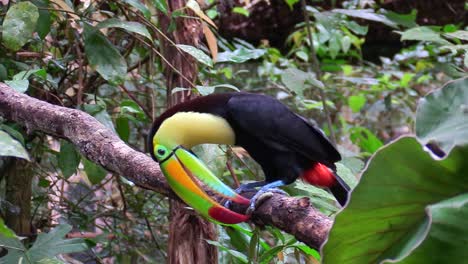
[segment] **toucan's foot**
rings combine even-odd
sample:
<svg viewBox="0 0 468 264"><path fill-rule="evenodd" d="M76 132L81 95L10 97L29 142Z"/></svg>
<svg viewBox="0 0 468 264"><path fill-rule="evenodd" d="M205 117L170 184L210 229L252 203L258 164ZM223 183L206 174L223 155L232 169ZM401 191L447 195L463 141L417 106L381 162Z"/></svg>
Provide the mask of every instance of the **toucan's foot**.
<svg viewBox="0 0 468 264"><path fill-rule="evenodd" d="M237 194L241 194L248 191L256 191L256 187L264 186L266 184L264 181L260 181L258 182L253 182L245 184L240 185L235 191ZM229 209L232 203L232 201L231 200L227 200L223 205L225 207Z"/></svg>
<svg viewBox="0 0 468 264"><path fill-rule="evenodd" d="M257 208L276 193L282 194L284 195L288 195L285 191L275 188L269 188L265 189L261 188L251 199L250 205L246 211L246 215L251 215L256 208Z"/></svg>

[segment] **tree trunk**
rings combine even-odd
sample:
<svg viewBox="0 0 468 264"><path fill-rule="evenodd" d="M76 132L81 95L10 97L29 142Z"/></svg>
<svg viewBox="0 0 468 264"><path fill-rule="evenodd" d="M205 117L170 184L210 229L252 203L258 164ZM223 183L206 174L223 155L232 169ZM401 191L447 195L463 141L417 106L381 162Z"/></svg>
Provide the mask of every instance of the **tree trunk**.
<svg viewBox="0 0 468 264"><path fill-rule="evenodd" d="M217 240L216 226L207 221L191 210L187 209L186 205L177 201L172 200L170 203L170 233L168 249L168 263L172 264L199 263L217 263L217 248L208 244L205 240ZM171 43L161 38L163 45L163 55L178 72L168 65L165 65L165 74L167 86L167 103L169 107L184 101L190 100L193 96L190 90L177 92L173 94L172 89L176 87L193 88L193 84L196 80L197 76L197 63L192 57L177 50ZM202 27L199 20L183 18L177 18L176 23L176 30L170 34L166 34L171 40L177 44L183 44L195 46L199 46ZM186 0L174 0L168 2L169 12L179 9L185 6ZM166 33L172 18L165 16L160 16L160 23Z"/></svg>
<svg viewBox="0 0 468 264"><path fill-rule="evenodd" d="M32 170L29 162L25 160L14 158L13 160L6 169L5 173L6 181L6 188L5 199L7 203L5 211L5 224L19 236L31 236L31 206L32 184Z"/></svg>

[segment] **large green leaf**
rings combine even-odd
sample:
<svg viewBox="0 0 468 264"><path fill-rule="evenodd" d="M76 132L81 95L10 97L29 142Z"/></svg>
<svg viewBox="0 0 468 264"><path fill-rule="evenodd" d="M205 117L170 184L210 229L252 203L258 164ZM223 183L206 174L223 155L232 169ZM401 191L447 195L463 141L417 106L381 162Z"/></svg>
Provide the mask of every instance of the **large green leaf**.
<svg viewBox="0 0 468 264"><path fill-rule="evenodd" d="M193 57L199 62L211 67L213 66L213 62L209 56L202 51L201 50L189 45L177 44L176 46Z"/></svg>
<svg viewBox="0 0 468 264"><path fill-rule="evenodd" d="M68 141L62 140L61 143L60 151L57 155L58 165L62 172L64 177L67 178L74 174L76 171L78 167L80 160L80 155L75 149L74 145Z"/></svg>
<svg viewBox="0 0 468 264"><path fill-rule="evenodd" d="M106 37L97 29L85 23L84 26L84 42L86 55L91 66L95 68L104 79L118 82L122 82L125 78L127 71L127 65L125 59Z"/></svg>
<svg viewBox="0 0 468 264"><path fill-rule="evenodd" d="M344 14L350 16L364 19L373 21L380 22L388 26L395 28L397 28L397 24L393 21L389 19L384 15L376 13L375 12L374 10L370 9L359 9L355 10L347 9L334 9L331 11L338 13Z"/></svg>
<svg viewBox="0 0 468 264"><path fill-rule="evenodd" d="M137 22L127 21L123 21L118 19L112 18L113 19L108 19L102 22L97 25L97 28L101 29L102 28L114 27L123 29L128 31L131 32L139 34L147 38L151 41L152 41L151 35L145 26Z"/></svg>
<svg viewBox="0 0 468 264"><path fill-rule="evenodd" d="M468 147L456 147L445 160L435 161L431 156L415 138L405 137L383 148L372 158L358 185L353 192L348 206L336 217L335 222L323 251L325 263L378 263L383 260L388 259L396 260L406 256L425 239L428 228L432 228L426 218L427 206L441 202L468 191L468 164L465 160L468 156ZM446 229L444 236L449 236L455 239L459 228L459 222L450 222L458 228ZM447 257L447 263L460 263L461 259ZM425 254L436 254L432 251ZM458 243L463 243L459 237Z"/></svg>
<svg viewBox="0 0 468 264"><path fill-rule="evenodd" d="M39 16L38 8L30 2L26 1L24 2L20 2L11 6L6 15L3 24L3 33L2 31L3 44L8 48L17 51L31 39L33 33L36 28L36 24Z"/></svg>
<svg viewBox="0 0 468 264"><path fill-rule="evenodd" d="M10 135L5 132L1 130L0 131L0 156L11 156L21 158L28 160L29 160L29 155L20 142L11 137Z"/></svg>
<svg viewBox="0 0 468 264"><path fill-rule="evenodd" d="M420 26L422 27L417 27L406 30L407 31L402 32L401 40L409 40L426 41L433 42L444 45L450 45L451 43L441 37L439 32L435 31L429 27L427 26Z"/></svg>
<svg viewBox="0 0 468 264"><path fill-rule="evenodd" d="M63 239L67 233L71 231L72 227L69 225L59 225L48 233L43 233L39 234L35 242L31 248L27 249L24 246L18 238L10 238L0 235L0 246L5 246L8 250L8 254L0 259L0 263L37 263L44 259L51 258L59 254L78 252L89 249L88 248L82 239L74 238L76 239Z"/></svg>
<svg viewBox="0 0 468 264"><path fill-rule="evenodd" d="M266 53L266 49L248 49L244 47L241 47L233 51L226 51L218 54L217 60L218 64L220 62L227 62L242 63L249 60L254 59L260 58L262 56Z"/></svg>
<svg viewBox="0 0 468 264"><path fill-rule="evenodd" d="M309 86L305 84L309 84L317 88L323 89L324 87L323 83L316 79L312 73L303 71L295 68L289 68L284 70L281 76L281 80L288 89L294 92L298 95L303 96L304 90Z"/></svg>
<svg viewBox="0 0 468 264"><path fill-rule="evenodd" d="M107 174L106 170L105 170L100 166L84 158L82 159L87 178L88 179L90 183L94 185L99 183L104 179Z"/></svg>
<svg viewBox="0 0 468 264"><path fill-rule="evenodd" d="M438 144L445 152L449 152L454 145L464 144L468 144L468 77L447 83L443 89L438 90L428 95L420 101L416 116L416 135L425 143L432 142Z"/></svg>
<svg viewBox="0 0 468 264"><path fill-rule="evenodd" d="M468 259L468 252L467 248L468 242L468 226L467 222L468 216L468 194L463 194L434 205L428 206L426 220L431 227L426 236L426 238L423 242L411 255L404 259L401 263L411 264L440 263L465 263ZM433 253L440 252L437 254Z"/></svg>

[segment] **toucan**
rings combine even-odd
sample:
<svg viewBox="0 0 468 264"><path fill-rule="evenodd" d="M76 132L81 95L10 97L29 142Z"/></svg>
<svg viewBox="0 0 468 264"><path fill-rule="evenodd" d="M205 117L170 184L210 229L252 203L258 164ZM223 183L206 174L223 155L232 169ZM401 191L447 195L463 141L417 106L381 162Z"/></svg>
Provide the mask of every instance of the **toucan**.
<svg viewBox="0 0 468 264"><path fill-rule="evenodd" d="M221 93L204 96L176 105L168 109L154 121L148 140L151 156L158 162L172 189L184 202L209 219L223 224L234 224L248 220L250 214L240 214L218 203L204 191L202 185L227 199L231 202L249 205L249 213L253 210L259 197L274 188L289 184L300 178L313 185L329 189L342 206L346 203L350 188L336 173L335 163L341 160L340 154L320 129L303 117L293 112L281 102L267 95L241 92ZM217 178L191 150L194 146L205 143L235 145L243 147L262 168L265 175L265 181L247 183L234 190ZM259 188L257 192L250 200L240 195L244 190Z"/></svg>

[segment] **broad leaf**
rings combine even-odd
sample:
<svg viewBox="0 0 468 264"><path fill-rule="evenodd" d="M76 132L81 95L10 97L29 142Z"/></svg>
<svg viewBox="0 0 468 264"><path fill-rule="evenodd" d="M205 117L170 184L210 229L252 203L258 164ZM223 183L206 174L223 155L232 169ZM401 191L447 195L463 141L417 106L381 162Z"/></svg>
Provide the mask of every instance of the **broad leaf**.
<svg viewBox="0 0 468 264"><path fill-rule="evenodd" d="M227 62L242 63L249 60L254 59L260 58L262 56L266 53L266 49L248 49L244 47L241 47L233 51L226 51L218 54L217 61L218 62Z"/></svg>
<svg viewBox="0 0 468 264"><path fill-rule="evenodd" d="M138 0L124 0L124 2L134 7L140 11L141 12L142 12L145 18L150 19L151 17L151 13L147 6L142 2Z"/></svg>
<svg viewBox="0 0 468 264"><path fill-rule="evenodd" d="M15 237L15 233L10 229L7 227L2 218L0 218L0 236L2 236L7 238L11 238Z"/></svg>
<svg viewBox="0 0 468 264"><path fill-rule="evenodd" d="M427 26L420 26L422 27L417 27L409 29L401 33L401 40L406 40L427 41L432 42L444 45L448 45L452 44L448 41L442 38L439 33Z"/></svg>
<svg viewBox="0 0 468 264"><path fill-rule="evenodd" d="M201 50L189 45L177 44L176 46L185 52L189 54L193 57L199 62L211 67L213 66L213 62L212 62L211 58L202 51Z"/></svg>
<svg viewBox="0 0 468 264"><path fill-rule="evenodd" d="M360 111L365 104L366 102L366 97L363 95L355 95L348 97L348 104L352 111L356 113Z"/></svg>
<svg viewBox="0 0 468 264"><path fill-rule="evenodd" d="M125 78L127 71L126 61L119 52L105 36L97 29L85 23L84 26L84 39L86 55L91 66L95 68L97 72L99 72L104 79L118 82L122 82Z"/></svg>
<svg viewBox="0 0 468 264"><path fill-rule="evenodd" d="M463 194L428 207L426 216L427 226L431 228L426 231L425 239L419 247L410 255L399 263L413 264L420 263L460 263L468 260L468 251L466 246L468 245L468 226L466 222L468 218L468 194ZM436 252L440 252L440 254L433 254Z"/></svg>
<svg viewBox="0 0 468 264"><path fill-rule="evenodd" d="M11 6L8 11L3 22L3 30L2 34L3 44L8 48L17 51L31 39L33 33L36 28L37 21L39 16L38 8L30 2L26 1L24 2L20 2Z"/></svg>
<svg viewBox="0 0 468 264"><path fill-rule="evenodd" d="M333 9L332 11L336 13L339 13L354 17L360 18L373 21L380 22L391 27L396 28L397 28L397 24L383 15L375 13L374 10L370 9L351 10L345 9Z"/></svg>
<svg viewBox="0 0 468 264"><path fill-rule="evenodd" d="M298 95L302 96L305 89L309 87L305 84L309 84L317 88L323 89L324 87L323 83L317 80L313 74L308 72L305 72L295 68L288 68L282 73L281 78L282 81L288 89L294 92Z"/></svg>
<svg viewBox="0 0 468 264"><path fill-rule="evenodd" d="M240 90L236 87L232 85L228 84L218 84L220 85L208 86L201 86L197 85L196 88L200 93L200 94L205 96L206 95L212 94L215 90L216 88L220 88L222 87L231 89L237 91L239 91Z"/></svg>
<svg viewBox="0 0 468 264"><path fill-rule="evenodd" d="M29 160L29 155L20 142L11 137L10 135L5 132L1 130L0 131L0 156L11 156L21 158L28 160Z"/></svg>
<svg viewBox="0 0 468 264"><path fill-rule="evenodd" d="M423 241L426 236L424 231L429 227L425 217L428 206L432 205L468 191L468 165L465 161L468 156L468 147L456 147L445 160L437 161L432 158L415 138L405 137L391 144L382 149L373 157L364 173L358 186L354 189L348 206L336 217L335 222L323 251L324 263L378 263L386 259L395 260L407 255ZM461 244L464 238L455 236L460 224L466 223L452 222L457 228L444 230ZM447 258L444 263L459 263L457 258ZM424 253L430 255L436 253L432 251Z"/></svg>
<svg viewBox="0 0 468 264"><path fill-rule="evenodd" d="M152 1L156 8L162 12L167 15L168 11L168 9L167 5L166 0L152 0Z"/></svg>
<svg viewBox="0 0 468 264"><path fill-rule="evenodd" d="M108 19L98 24L97 27L99 29L113 27L120 28L126 30L130 32L136 33L141 35L152 41L152 38L149 32L145 26L137 22L127 21L122 21L118 19Z"/></svg>
<svg viewBox="0 0 468 264"><path fill-rule="evenodd" d="M100 183L105 177L107 173L102 167L84 158L82 159L87 178L92 185L94 185Z"/></svg>
<svg viewBox="0 0 468 264"><path fill-rule="evenodd" d="M72 227L69 225L59 225L48 233L43 233L39 234L35 242L31 248L26 249L18 238L7 238L0 235L0 246L5 246L8 250L8 254L0 259L0 263L37 263L44 259L49 259L59 254L62 254L83 251L89 249L88 248L82 239L74 238L76 239L63 239L67 233L71 231ZM29 260L31 262L24 262L25 259ZM22 258L23 262L20 262Z"/></svg>
<svg viewBox="0 0 468 264"><path fill-rule="evenodd" d="M58 165L61 170L64 177L67 178L74 174L76 171L78 167L80 160L80 156L76 150L73 144L67 141L63 140L61 142L60 151L57 155Z"/></svg>
<svg viewBox="0 0 468 264"><path fill-rule="evenodd" d="M446 152L449 152L454 145L468 144L468 78L465 78L447 83L443 88L428 95L420 101L416 115L416 134L421 139L424 144L431 142L436 143Z"/></svg>

